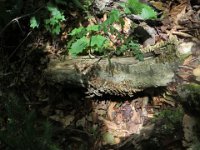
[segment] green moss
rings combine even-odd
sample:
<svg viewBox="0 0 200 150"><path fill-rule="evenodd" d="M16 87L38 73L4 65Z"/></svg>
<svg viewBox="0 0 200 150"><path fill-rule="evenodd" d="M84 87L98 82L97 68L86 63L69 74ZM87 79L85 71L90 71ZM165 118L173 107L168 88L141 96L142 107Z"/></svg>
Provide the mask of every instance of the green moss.
<svg viewBox="0 0 200 150"><path fill-rule="evenodd" d="M179 107L175 109L166 109L161 111L155 116L154 121L158 126L156 129L156 131L158 134L162 134L167 135L172 134L179 128L180 128L182 122L183 114L184 116L183 109L180 107Z"/></svg>
<svg viewBox="0 0 200 150"><path fill-rule="evenodd" d="M184 108L186 112L193 116L195 116L199 117L200 109L200 85L192 83L190 84L182 85L178 87L178 94L180 98L181 103L182 103Z"/></svg>
<svg viewBox="0 0 200 150"><path fill-rule="evenodd" d="M183 89L187 90L191 93L196 94L200 94L200 85L198 84L190 83L192 84L183 85Z"/></svg>
<svg viewBox="0 0 200 150"><path fill-rule="evenodd" d="M177 45L174 43L166 43L166 45L162 47L159 51L158 62L173 62L179 59L179 54L177 52Z"/></svg>

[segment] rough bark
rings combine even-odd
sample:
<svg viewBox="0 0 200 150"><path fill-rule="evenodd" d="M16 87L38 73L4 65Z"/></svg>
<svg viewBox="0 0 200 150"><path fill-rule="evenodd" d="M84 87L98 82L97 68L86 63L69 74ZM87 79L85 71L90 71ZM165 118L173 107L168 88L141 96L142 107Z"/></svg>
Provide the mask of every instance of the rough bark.
<svg viewBox="0 0 200 150"><path fill-rule="evenodd" d="M67 59L63 61L52 61L49 65L45 72L45 78L52 83L60 83L70 87L72 86L76 87L80 87L87 88L89 95L94 96L94 95L101 96L102 94L117 95L125 96L126 95L133 96L135 92L140 91L147 88L163 86L167 86L167 84L173 81L174 73L174 69L175 71L177 65L174 62L173 64L169 63L157 63L155 59L151 58L144 61L138 61L131 57L123 58L112 58L110 64L108 59L103 59L99 61L99 59L89 59L81 57L74 59L65 58Z"/></svg>

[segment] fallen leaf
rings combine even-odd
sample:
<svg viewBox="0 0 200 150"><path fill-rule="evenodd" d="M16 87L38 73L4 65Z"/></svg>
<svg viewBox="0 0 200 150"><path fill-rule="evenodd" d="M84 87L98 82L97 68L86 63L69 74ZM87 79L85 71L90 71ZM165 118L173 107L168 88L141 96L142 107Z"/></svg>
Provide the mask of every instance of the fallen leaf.
<svg viewBox="0 0 200 150"><path fill-rule="evenodd" d="M187 4L188 3L183 1L182 3L172 8L170 12L170 15L173 20L173 22L177 25L178 25L178 21L183 17L184 17L184 16L186 12Z"/></svg>
<svg viewBox="0 0 200 150"><path fill-rule="evenodd" d="M193 70L193 75L197 77L200 77L200 64L198 67Z"/></svg>
<svg viewBox="0 0 200 150"><path fill-rule="evenodd" d="M72 115L67 115L69 116L64 116L66 117L62 118L62 120L61 120L65 128L66 127L69 125L70 125L70 123L74 120L74 116Z"/></svg>
<svg viewBox="0 0 200 150"><path fill-rule="evenodd" d="M104 145L109 144L111 145L115 144L115 139L113 134L108 132L106 132L102 135L103 139L103 144L106 144Z"/></svg>
<svg viewBox="0 0 200 150"><path fill-rule="evenodd" d="M163 3L161 2L152 1L150 2L156 9L164 11L164 10L167 8L163 7Z"/></svg>

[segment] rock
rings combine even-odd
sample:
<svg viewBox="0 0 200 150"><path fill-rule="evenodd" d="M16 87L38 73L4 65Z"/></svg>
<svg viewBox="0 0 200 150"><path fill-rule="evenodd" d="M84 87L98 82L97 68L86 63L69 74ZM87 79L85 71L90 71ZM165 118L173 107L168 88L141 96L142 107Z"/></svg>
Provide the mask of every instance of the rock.
<svg viewBox="0 0 200 150"><path fill-rule="evenodd" d="M193 150L193 146L194 148L196 144L197 145L198 142L199 144L198 138L196 133L195 128L197 125L197 123L194 117L188 116L190 115L185 114L183 118L183 124L184 138L182 142L184 147L188 150Z"/></svg>
<svg viewBox="0 0 200 150"><path fill-rule="evenodd" d="M179 53L182 54L191 54L192 50L192 47L196 44L193 42L184 42L180 44L180 46L179 44L177 48Z"/></svg>
<svg viewBox="0 0 200 150"><path fill-rule="evenodd" d="M119 3L128 1L126 0L94 0L92 7L93 7L93 12L96 14L102 14L106 12L108 10L110 10L117 7Z"/></svg>
<svg viewBox="0 0 200 150"><path fill-rule="evenodd" d="M140 37L138 37L140 41L143 45L145 47L150 45L154 45L156 43L156 39L157 33L155 29L149 26L145 23L140 23L137 28L134 29L134 34L138 35Z"/></svg>

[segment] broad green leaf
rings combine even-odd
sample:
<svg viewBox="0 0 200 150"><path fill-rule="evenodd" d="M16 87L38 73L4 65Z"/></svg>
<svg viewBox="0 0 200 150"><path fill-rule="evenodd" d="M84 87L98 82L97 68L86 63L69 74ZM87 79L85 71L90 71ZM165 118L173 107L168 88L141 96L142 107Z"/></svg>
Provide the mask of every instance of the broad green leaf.
<svg viewBox="0 0 200 150"><path fill-rule="evenodd" d="M126 7L124 11L126 15L127 14L131 14L131 10L130 9Z"/></svg>
<svg viewBox="0 0 200 150"><path fill-rule="evenodd" d="M85 28L83 27L78 27L80 28L76 28L72 30L69 34L69 35L73 36L79 34L85 30Z"/></svg>
<svg viewBox="0 0 200 150"><path fill-rule="evenodd" d="M157 13L150 7L146 5L145 7L145 4L140 15L143 19L156 19L157 17Z"/></svg>
<svg viewBox="0 0 200 150"><path fill-rule="evenodd" d="M151 7L144 3L142 3L138 0L128 0L127 5L127 6L129 10L125 13L130 13L128 12L130 9L131 13L141 16L144 19L153 19L157 18L157 14Z"/></svg>
<svg viewBox="0 0 200 150"><path fill-rule="evenodd" d="M55 18L50 18L49 20L49 24L53 26L57 24L59 24L58 20L54 19Z"/></svg>
<svg viewBox="0 0 200 150"><path fill-rule="evenodd" d="M109 14L108 20L109 24L113 24L113 23L118 21L120 17L120 13L119 10L115 9L113 9Z"/></svg>
<svg viewBox="0 0 200 150"><path fill-rule="evenodd" d="M131 13L136 14L140 14L142 11L142 6L143 8L142 4L143 5L140 1L139 3L139 0L128 0L127 2L127 6L131 12Z"/></svg>
<svg viewBox="0 0 200 150"><path fill-rule="evenodd" d="M34 29L34 28L38 28L39 26L39 24L35 17L36 16L32 17L31 16L30 23L30 27Z"/></svg>
<svg viewBox="0 0 200 150"><path fill-rule="evenodd" d="M91 47L96 46L98 47L96 48L100 48L104 47L104 44L109 40L105 37L100 35L94 35L96 36L92 36L91 39L91 45L89 46L93 46Z"/></svg>
<svg viewBox="0 0 200 150"><path fill-rule="evenodd" d="M121 6L126 15L127 14L131 14L131 12L129 8L128 8L126 3L122 2L120 2L119 5L120 6Z"/></svg>
<svg viewBox="0 0 200 150"><path fill-rule="evenodd" d="M69 50L69 51L72 56L76 56L84 51L87 46L88 48L89 41L85 36L81 38L76 41L77 42L72 43L72 45L70 49Z"/></svg>
<svg viewBox="0 0 200 150"><path fill-rule="evenodd" d="M99 31L100 30L100 26L98 25L91 25L86 28L88 32L89 31Z"/></svg>
<svg viewBox="0 0 200 150"><path fill-rule="evenodd" d="M103 25L100 26L101 31L102 29L104 33L107 33L108 31L108 27L109 25L105 22L101 24Z"/></svg>
<svg viewBox="0 0 200 150"><path fill-rule="evenodd" d="M52 33L58 35L60 32L60 26L58 25L54 27Z"/></svg>
<svg viewBox="0 0 200 150"><path fill-rule="evenodd" d="M126 3L123 2L119 2L119 6L122 6L120 7L125 8L126 7Z"/></svg>

